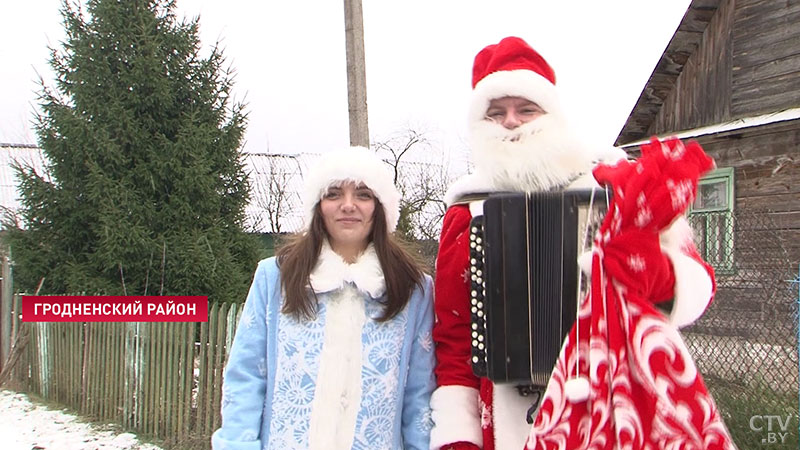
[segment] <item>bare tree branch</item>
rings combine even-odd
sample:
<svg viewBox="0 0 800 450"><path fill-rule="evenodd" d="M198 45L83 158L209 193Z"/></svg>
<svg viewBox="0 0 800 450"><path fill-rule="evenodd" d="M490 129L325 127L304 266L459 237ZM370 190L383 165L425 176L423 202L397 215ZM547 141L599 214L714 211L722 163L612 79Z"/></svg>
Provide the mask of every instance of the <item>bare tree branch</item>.
<svg viewBox="0 0 800 450"><path fill-rule="evenodd" d="M425 239L438 239L445 208L443 198L451 180L446 160L436 162L432 161L431 155L442 153L433 150L430 142L424 134L409 128L383 140L377 140L372 146L392 170L394 183L402 195L401 206L401 215L397 230L407 238L416 240Z"/></svg>
<svg viewBox="0 0 800 450"><path fill-rule="evenodd" d="M288 217L292 210L291 192L291 181L293 177L301 173L300 167L294 155L268 154L260 156L264 159L258 163L259 170L265 171L256 178L253 186L254 194L254 203L262 211L265 217L259 217L260 220L265 220L268 231L272 233L282 233L283 229L283 221Z"/></svg>

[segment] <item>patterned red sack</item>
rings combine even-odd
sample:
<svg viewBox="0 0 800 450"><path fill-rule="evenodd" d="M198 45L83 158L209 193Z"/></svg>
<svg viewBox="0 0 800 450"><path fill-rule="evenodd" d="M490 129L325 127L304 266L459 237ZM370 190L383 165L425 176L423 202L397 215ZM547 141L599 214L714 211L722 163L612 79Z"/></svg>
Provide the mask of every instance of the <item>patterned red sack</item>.
<svg viewBox="0 0 800 450"><path fill-rule="evenodd" d="M735 449L729 433L677 329L654 305L673 296L675 280L669 260L662 251L658 234L681 216L694 199L699 177L713 167L713 162L695 141L685 145L675 138L662 142L655 138L642 147L642 157L637 161L624 161L612 166L598 166L594 172L595 178L612 189L613 197L608 213L594 242L590 292L582 302L576 323L564 344L525 447L532 450L557 449L677 449ZM693 247L685 250L699 261Z"/></svg>

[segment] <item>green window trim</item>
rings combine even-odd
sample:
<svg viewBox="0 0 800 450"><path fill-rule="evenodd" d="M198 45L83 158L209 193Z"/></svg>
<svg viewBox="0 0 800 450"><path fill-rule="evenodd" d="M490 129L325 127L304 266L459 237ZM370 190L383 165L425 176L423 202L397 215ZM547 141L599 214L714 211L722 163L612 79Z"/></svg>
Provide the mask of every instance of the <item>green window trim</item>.
<svg viewBox="0 0 800 450"><path fill-rule="evenodd" d="M734 272L734 252L735 246L734 217L733 213L735 204L734 187L734 168L721 168L710 172L699 181L697 198L690 208L688 219L695 232L695 242L702 257L720 274L729 274Z"/></svg>
<svg viewBox="0 0 800 450"><path fill-rule="evenodd" d="M733 212L735 198L734 195L734 168L720 168L712 171L707 174L699 180L697 198L691 208L690 213L695 212L728 211ZM724 193L718 204L704 205L702 193L711 186L718 186L723 188Z"/></svg>

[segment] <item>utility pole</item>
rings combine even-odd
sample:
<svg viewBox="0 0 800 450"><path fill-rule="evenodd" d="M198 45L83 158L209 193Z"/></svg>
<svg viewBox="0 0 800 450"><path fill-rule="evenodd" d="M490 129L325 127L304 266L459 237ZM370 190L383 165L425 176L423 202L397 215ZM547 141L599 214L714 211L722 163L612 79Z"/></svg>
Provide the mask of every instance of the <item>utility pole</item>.
<svg viewBox="0 0 800 450"><path fill-rule="evenodd" d="M348 99L350 144L354 146L361 146L369 148L369 140L365 69L362 4L360 0L344 0L345 12L346 53L347 69Z"/></svg>

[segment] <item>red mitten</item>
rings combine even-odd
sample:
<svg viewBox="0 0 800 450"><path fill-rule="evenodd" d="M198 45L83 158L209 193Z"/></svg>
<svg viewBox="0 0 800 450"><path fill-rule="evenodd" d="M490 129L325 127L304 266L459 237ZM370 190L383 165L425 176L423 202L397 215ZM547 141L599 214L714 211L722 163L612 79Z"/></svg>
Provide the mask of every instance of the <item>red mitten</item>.
<svg viewBox="0 0 800 450"><path fill-rule="evenodd" d="M448 444L441 447L441 450L480 450L480 447L470 442L463 441L459 441L454 443Z"/></svg>

